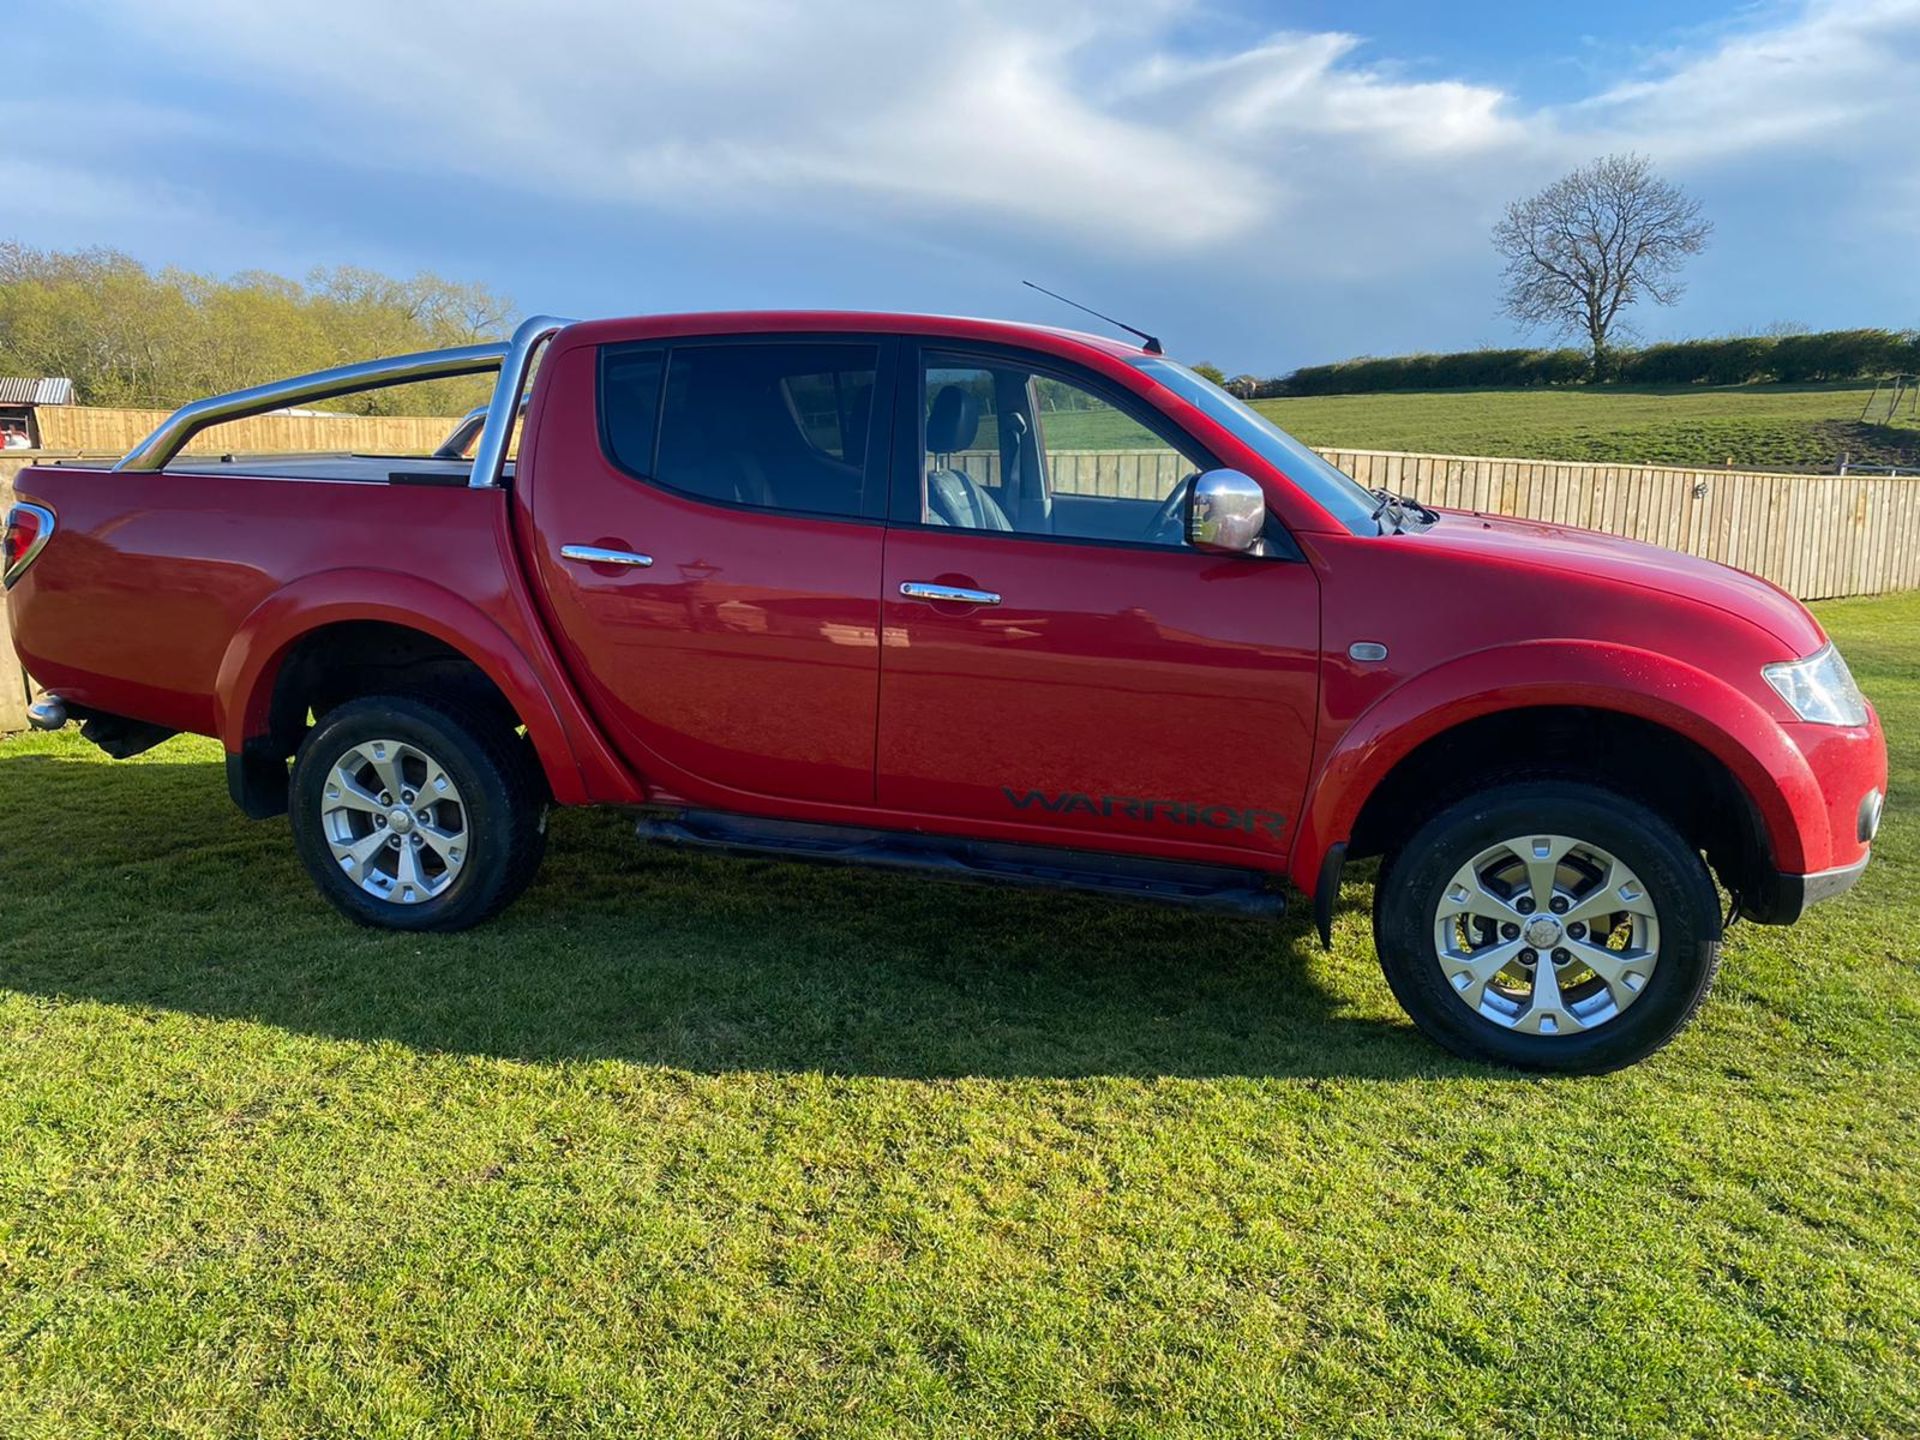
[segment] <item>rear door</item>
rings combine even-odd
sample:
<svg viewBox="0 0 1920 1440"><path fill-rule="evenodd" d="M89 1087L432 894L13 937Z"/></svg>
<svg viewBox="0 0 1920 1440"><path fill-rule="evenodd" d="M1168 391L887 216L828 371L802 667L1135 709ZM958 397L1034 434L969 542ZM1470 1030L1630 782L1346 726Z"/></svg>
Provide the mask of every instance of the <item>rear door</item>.
<svg viewBox="0 0 1920 1440"><path fill-rule="evenodd" d="M662 795L704 805L763 812L796 801L868 806L873 797L878 628L892 342L879 336L753 336L585 348L557 358L553 409L544 419L532 503L534 546L554 636L592 709L630 761Z"/></svg>
<svg viewBox="0 0 1920 1440"><path fill-rule="evenodd" d="M1265 556L1204 554L1185 545L1180 498L1186 478L1214 463L1202 448L1124 389L1042 355L923 349L899 387L893 525L887 546L877 784L880 805L928 817L937 828L1006 834L1054 843L1163 853L1204 846L1208 857L1269 866L1285 856L1304 794L1318 701L1319 582L1275 519Z"/></svg>

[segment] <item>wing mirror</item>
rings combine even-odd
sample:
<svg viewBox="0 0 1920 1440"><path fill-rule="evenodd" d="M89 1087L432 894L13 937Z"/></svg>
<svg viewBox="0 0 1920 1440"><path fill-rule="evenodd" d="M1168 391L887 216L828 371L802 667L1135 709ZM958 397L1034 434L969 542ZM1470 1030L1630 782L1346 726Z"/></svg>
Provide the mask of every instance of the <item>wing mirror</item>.
<svg viewBox="0 0 1920 1440"><path fill-rule="evenodd" d="M1201 473L1192 481L1187 505L1186 538L1193 548L1216 553L1253 553L1263 537L1267 515L1265 494L1255 479L1235 469L1216 469Z"/></svg>

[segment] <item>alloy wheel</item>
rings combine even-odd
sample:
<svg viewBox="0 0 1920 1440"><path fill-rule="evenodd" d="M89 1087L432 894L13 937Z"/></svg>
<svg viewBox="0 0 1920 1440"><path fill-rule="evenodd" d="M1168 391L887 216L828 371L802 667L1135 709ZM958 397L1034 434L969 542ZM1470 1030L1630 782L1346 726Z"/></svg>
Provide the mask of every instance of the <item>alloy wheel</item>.
<svg viewBox="0 0 1920 1440"><path fill-rule="evenodd" d="M1433 930L1436 957L1454 995L1480 1017L1517 1031L1551 1037L1577 1034L1612 1021L1643 995L1660 957L1659 919L1648 889L1622 860L1596 845L1566 835L1519 836L1486 848L1455 872L1436 907Z"/></svg>
<svg viewBox="0 0 1920 1440"><path fill-rule="evenodd" d="M469 850L469 817L458 787L438 760L414 744L392 739L375 739L354 744L329 768L320 798L322 832L340 869L367 894L402 906L422 903L443 893L457 880Z"/></svg>

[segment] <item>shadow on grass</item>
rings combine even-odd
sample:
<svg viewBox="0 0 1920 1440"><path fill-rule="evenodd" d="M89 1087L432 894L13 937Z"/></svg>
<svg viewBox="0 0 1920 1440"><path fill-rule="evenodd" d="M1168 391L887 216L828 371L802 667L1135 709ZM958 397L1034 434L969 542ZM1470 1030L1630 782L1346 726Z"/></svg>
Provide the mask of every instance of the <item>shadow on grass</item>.
<svg viewBox="0 0 1920 1440"><path fill-rule="evenodd" d="M543 872L524 898L492 923L460 936L402 936L357 929L326 908L294 858L284 822L249 823L229 806L217 764L168 762L161 758L122 765L0 750L0 855L11 855L0 930L0 984L18 991L262 1022L294 1032L536 1062L607 1058L713 1073L756 1070L901 1077L1275 1076L1380 1077L1493 1073L1449 1060L1399 1020L1369 950L1322 955L1302 908L1279 925L1144 905L824 867L688 856L638 844L618 811L559 812Z"/></svg>

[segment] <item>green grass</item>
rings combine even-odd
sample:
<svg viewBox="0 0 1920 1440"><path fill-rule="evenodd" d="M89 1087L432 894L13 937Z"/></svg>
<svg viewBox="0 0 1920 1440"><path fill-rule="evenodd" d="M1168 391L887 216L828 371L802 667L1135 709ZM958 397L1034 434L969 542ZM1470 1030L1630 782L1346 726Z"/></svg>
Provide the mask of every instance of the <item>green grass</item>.
<svg viewBox="0 0 1920 1440"><path fill-rule="evenodd" d="M1855 387L1738 386L1649 390L1592 388L1384 393L1258 401L1255 407L1313 446L1606 462L1747 467L1832 472L1845 452L1856 466L1920 467L1920 423L1903 411L1894 424L1858 423L1869 390ZM1064 414L1046 416L1046 439L1054 448L1118 448L1142 443L1137 428L1116 413Z"/></svg>
<svg viewBox="0 0 1920 1440"><path fill-rule="evenodd" d="M1920 428L1904 411L1894 425L1858 423L1868 390L1850 387L1741 386L1667 390L1585 389L1425 392L1316 397L1257 402L1276 422L1316 446L1631 463L1748 467L1832 472L1845 452L1856 464L1920 466Z"/></svg>
<svg viewBox="0 0 1920 1440"><path fill-rule="evenodd" d="M105 763L70 733L0 744L0 1435L769 1435L1911 1435L1920 1429L1920 975L1920 595L1821 606L1894 737L1893 799L1878 859L1859 891L1788 931L1735 928L1720 985L1698 1024L1653 1061L1608 1079L1529 1079L1449 1060L1397 1014L1367 942L1365 875L1348 885L1332 954L1319 952L1303 918L1273 925L876 875L643 851L617 814L562 813L541 879L497 924L462 937L407 938L354 931L321 905L292 859L283 822L248 824L227 806L215 747L180 739L131 764Z"/></svg>

